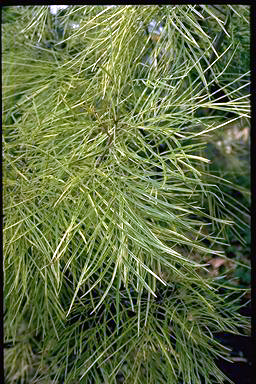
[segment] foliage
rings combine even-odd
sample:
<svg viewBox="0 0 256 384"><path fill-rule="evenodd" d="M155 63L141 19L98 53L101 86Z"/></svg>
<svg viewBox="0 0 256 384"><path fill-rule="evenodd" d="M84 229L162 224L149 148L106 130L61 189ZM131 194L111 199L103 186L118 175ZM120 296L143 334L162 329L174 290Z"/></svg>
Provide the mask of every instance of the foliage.
<svg viewBox="0 0 256 384"><path fill-rule="evenodd" d="M53 16L47 6L5 7L3 14L3 93L4 195L4 243L5 341L12 344L5 354L6 378L8 383L26 382L35 383L224 383L224 375L214 363L217 356L228 358L228 350L215 340L214 333L221 331L239 333L238 327L249 328L249 320L239 314L239 298L245 291L209 273L209 257L226 258L223 249L229 239L229 230L233 234L248 227L249 194L246 188L241 189L245 200L237 205L238 221L234 212L236 201L229 193L235 180L226 178L210 164L209 144L231 124L250 117L249 93L238 91L249 86L249 69L229 72L234 55L235 31L231 18L232 30L216 60L210 63L214 38L207 32L226 28L223 18L213 6L71 6ZM236 11L236 23L242 26L245 37L249 36L248 6L222 6L225 16L232 9ZM210 87L219 83L229 101L220 102Z"/></svg>

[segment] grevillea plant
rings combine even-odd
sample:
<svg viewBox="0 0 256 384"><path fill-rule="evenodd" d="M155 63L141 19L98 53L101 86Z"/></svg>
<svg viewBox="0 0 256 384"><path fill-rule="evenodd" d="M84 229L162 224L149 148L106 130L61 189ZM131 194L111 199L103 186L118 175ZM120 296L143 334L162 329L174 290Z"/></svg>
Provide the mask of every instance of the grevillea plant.
<svg viewBox="0 0 256 384"><path fill-rule="evenodd" d="M218 357L229 358L229 352L213 335L218 332L240 333L249 328L249 319L239 314L240 296L245 293L221 275L209 274L208 258L226 258L224 251L230 231L238 234L246 230L248 209L229 194L234 182L211 168L208 144L217 132L220 136L231 123L243 120L248 124L250 115L249 92L248 46L249 32L249 10L247 6L171 5L161 6L69 6L53 15L49 6L3 7L3 79L4 261L4 309L5 373L7 383L162 383L179 384L223 383L225 376L215 364ZM248 191L240 186L240 191L248 202ZM247 65L238 64L241 58Z"/></svg>

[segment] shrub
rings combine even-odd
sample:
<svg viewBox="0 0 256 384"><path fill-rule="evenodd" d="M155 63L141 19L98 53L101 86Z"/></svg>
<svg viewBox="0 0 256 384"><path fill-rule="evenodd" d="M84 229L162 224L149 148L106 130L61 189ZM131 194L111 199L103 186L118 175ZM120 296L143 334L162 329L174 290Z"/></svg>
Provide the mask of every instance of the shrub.
<svg viewBox="0 0 256 384"><path fill-rule="evenodd" d="M239 298L245 291L208 272L208 258L225 258L224 248L228 242L228 231L246 230L248 189L239 188L245 200L236 205L229 193L234 184L211 167L209 159L213 153L209 146L233 122L249 120L249 68L234 65L240 23L244 40L249 39L248 6L171 6L71 6L52 15L48 6L4 7L3 12L3 87L4 201L4 245L5 341L9 346L5 354L6 379L8 383L26 382L35 383L223 383L225 375L217 367L215 359L221 355L228 360L229 350L213 337L216 331L240 333L249 328L249 319L239 314ZM247 60L248 52L245 47L241 60ZM229 34L227 20L233 32Z"/></svg>

